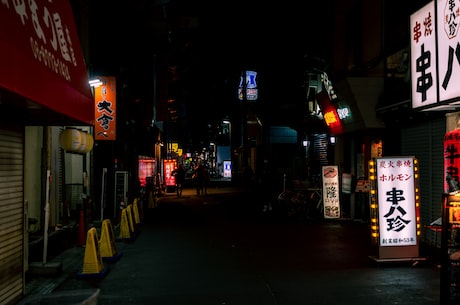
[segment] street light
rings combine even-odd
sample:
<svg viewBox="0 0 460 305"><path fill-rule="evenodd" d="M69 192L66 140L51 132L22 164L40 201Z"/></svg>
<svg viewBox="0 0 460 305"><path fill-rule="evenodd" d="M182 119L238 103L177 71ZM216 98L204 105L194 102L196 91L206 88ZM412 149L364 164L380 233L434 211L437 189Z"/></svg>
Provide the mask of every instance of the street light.
<svg viewBox="0 0 460 305"><path fill-rule="evenodd" d="M223 124L228 125L228 135L229 145L231 148L232 144L231 146L232 141L231 134L231 121L227 119L224 119L222 122Z"/></svg>

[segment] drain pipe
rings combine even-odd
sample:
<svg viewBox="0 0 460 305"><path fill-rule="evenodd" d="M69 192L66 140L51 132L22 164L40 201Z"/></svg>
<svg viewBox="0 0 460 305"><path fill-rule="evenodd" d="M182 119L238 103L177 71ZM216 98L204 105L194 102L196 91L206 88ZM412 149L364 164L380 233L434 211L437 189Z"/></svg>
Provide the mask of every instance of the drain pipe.
<svg viewBox="0 0 460 305"><path fill-rule="evenodd" d="M43 244L43 264L47 264L47 256L48 240L48 236L49 216L49 212L50 208L49 199L50 179L50 171L48 168L47 172L46 191L45 216Z"/></svg>
<svg viewBox="0 0 460 305"><path fill-rule="evenodd" d="M51 127L46 125L46 162L47 162L46 166L47 170L45 196L45 214L44 225L43 232L44 230L43 243L43 264L44 266L47 262L48 236L48 230L50 214L50 189L51 167Z"/></svg>

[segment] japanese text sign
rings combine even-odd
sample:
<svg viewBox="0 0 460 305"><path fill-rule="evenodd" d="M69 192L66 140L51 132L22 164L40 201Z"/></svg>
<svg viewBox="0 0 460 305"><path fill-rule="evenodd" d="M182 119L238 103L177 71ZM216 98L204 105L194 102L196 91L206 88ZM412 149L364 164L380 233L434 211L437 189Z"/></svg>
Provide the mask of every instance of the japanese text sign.
<svg viewBox="0 0 460 305"><path fill-rule="evenodd" d="M244 100L245 97L247 101L256 101L258 98L257 76L257 72L253 71L244 71L245 74L240 76L240 82L238 88L238 96L239 100ZM243 95L244 91L242 90L246 89L246 96Z"/></svg>
<svg viewBox="0 0 460 305"><path fill-rule="evenodd" d="M444 137L444 184L445 192L450 192L450 186L448 181L448 177L454 181L459 182L460 180L460 175L459 171L460 167L460 129L456 129L446 133Z"/></svg>
<svg viewBox="0 0 460 305"><path fill-rule="evenodd" d="M164 179L166 187L167 186L175 186L176 182L175 177L172 173L177 167L177 160L173 159L167 159L163 161Z"/></svg>
<svg viewBox="0 0 460 305"><path fill-rule="evenodd" d="M430 106L435 106L440 103L451 102L460 99L460 88L457 84L460 77L460 39L459 33L460 21L460 0L440 0L430 2L421 9L411 15L410 22L411 44L411 77L412 107L415 108Z"/></svg>
<svg viewBox="0 0 460 305"><path fill-rule="evenodd" d="M115 77L99 77L103 85L95 87L94 102L94 111L95 115L94 136L95 140L116 140L116 81Z"/></svg>
<svg viewBox="0 0 460 305"><path fill-rule="evenodd" d="M438 102L437 101L436 82L437 84L436 62L435 20L435 8L434 1L432 1L410 16L411 50L412 99L412 107L416 108Z"/></svg>
<svg viewBox="0 0 460 305"><path fill-rule="evenodd" d="M401 246L416 245L417 241L417 228L416 211L415 192L414 157L393 157L391 158L376 158L376 165L377 196L378 206L380 244L382 247L389 246Z"/></svg>
<svg viewBox="0 0 460 305"><path fill-rule="evenodd" d="M0 77L0 87L16 93L21 96L45 106L50 109L89 124L93 124L93 102L84 58L81 50L79 38L70 4L68 0L50 1L41 0L25 1L2 0L0 4L0 47L2 54L0 61L1 70Z"/></svg>
<svg viewBox="0 0 460 305"><path fill-rule="evenodd" d="M323 187L322 192L323 196L324 218L331 219L340 217L340 211L339 188L339 183L338 166L322 166L322 177Z"/></svg>
<svg viewBox="0 0 460 305"><path fill-rule="evenodd" d="M156 163L155 159L151 158L143 158L138 160L138 175L140 183L140 186L144 187L145 186L147 181L147 177L154 177L156 172Z"/></svg>

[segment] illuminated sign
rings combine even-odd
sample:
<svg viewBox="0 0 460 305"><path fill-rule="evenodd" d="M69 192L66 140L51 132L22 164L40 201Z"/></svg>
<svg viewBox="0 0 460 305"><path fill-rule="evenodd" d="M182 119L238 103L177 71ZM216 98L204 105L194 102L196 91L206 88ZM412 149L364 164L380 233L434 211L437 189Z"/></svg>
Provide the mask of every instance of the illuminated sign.
<svg viewBox="0 0 460 305"><path fill-rule="evenodd" d="M460 180L460 130L457 129L446 133L444 137L444 184L445 192L450 192L450 188L448 180L448 177L454 181L459 182Z"/></svg>
<svg viewBox="0 0 460 305"><path fill-rule="evenodd" d="M460 51L460 38L458 32L460 21L460 0L440 0L430 2L418 11L411 15L410 20L411 46L411 78L412 105L413 109L422 107L430 108L458 100L460 96L460 88L455 80L460 79L460 60L457 55Z"/></svg>
<svg viewBox="0 0 460 305"><path fill-rule="evenodd" d="M95 114L94 136L95 140L116 140L116 81L115 77L97 77L102 81L102 85L94 88Z"/></svg>
<svg viewBox="0 0 460 305"><path fill-rule="evenodd" d="M238 96L239 100L244 100L244 96L243 92L244 86L246 89L246 100L249 101L254 101L258 99L258 90L256 80L257 76L257 72L251 71L246 71L245 74L240 75L240 82L238 88Z"/></svg>
<svg viewBox="0 0 460 305"><path fill-rule="evenodd" d="M338 117L336 111L335 113L335 109L333 109L326 111L323 115L323 116L327 126L331 126L331 125L339 123Z"/></svg>
<svg viewBox="0 0 460 305"><path fill-rule="evenodd" d="M172 173L177 167L177 160L173 159L166 159L168 160L163 160L164 176L165 186L175 186L176 183L175 178L175 177Z"/></svg>
<svg viewBox="0 0 460 305"><path fill-rule="evenodd" d="M340 120L343 120L351 116L351 112L349 108L347 107L339 108L337 108L337 114Z"/></svg>
<svg viewBox="0 0 460 305"><path fill-rule="evenodd" d="M147 177L152 177L152 180L155 175L156 169L156 164L154 159L152 158L138 159L138 179L139 177L140 186L144 187L146 184Z"/></svg>
<svg viewBox="0 0 460 305"><path fill-rule="evenodd" d="M324 214L324 218L329 219L340 218L340 211L339 188L339 183L338 166L322 166L322 175L323 187L322 191Z"/></svg>
<svg viewBox="0 0 460 305"><path fill-rule="evenodd" d="M231 161L223 161L223 177L226 178L231 178L232 176L232 165Z"/></svg>
<svg viewBox="0 0 460 305"><path fill-rule="evenodd" d="M415 108L435 103L437 101L436 90L437 77L435 64L436 58L435 25L434 21L435 11L434 0L415 13L411 15L410 20L411 46L411 60L413 61L411 65L412 85L412 107Z"/></svg>
<svg viewBox="0 0 460 305"><path fill-rule="evenodd" d="M376 158L374 164L375 174L370 177L375 182L377 191L376 196L378 220L378 227L379 243L381 247L397 247L415 245L417 244L418 227L419 223L418 211L419 207L418 198L416 190L416 184L418 180L418 168L416 165L416 160L412 157L393 157L389 158Z"/></svg>

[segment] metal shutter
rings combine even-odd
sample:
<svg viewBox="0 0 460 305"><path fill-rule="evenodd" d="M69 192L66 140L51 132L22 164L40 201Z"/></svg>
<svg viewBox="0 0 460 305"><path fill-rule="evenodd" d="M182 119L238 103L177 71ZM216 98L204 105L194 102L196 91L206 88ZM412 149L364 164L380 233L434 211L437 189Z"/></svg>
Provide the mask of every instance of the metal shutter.
<svg viewBox="0 0 460 305"><path fill-rule="evenodd" d="M0 305L11 304L16 301L23 295L24 287L24 215L23 192L23 140L24 134L23 129L6 128L2 127L0 130Z"/></svg>
<svg viewBox="0 0 460 305"><path fill-rule="evenodd" d="M444 135L446 131L446 122L445 118L441 118L405 128L401 130L401 147L402 154L406 156L413 155L418 159L419 163L420 176L419 183L421 200L420 212L422 227L428 225L442 215L442 204L441 200L444 186L443 177L443 164L444 160L443 147ZM436 236L435 232L428 231L422 232L422 239L433 245L440 243L440 238Z"/></svg>

